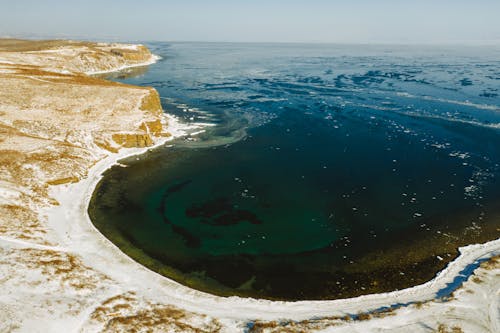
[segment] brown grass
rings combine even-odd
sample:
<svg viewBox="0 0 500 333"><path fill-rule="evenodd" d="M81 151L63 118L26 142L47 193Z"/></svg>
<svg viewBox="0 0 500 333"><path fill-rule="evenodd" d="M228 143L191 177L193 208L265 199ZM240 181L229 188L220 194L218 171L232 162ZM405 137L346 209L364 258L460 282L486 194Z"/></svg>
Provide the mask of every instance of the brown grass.
<svg viewBox="0 0 500 333"><path fill-rule="evenodd" d="M474 276L473 278L472 276L472 281L475 283L479 284L483 283L483 281L480 277L476 276Z"/></svg>
<svg viewBox="0 0 500 333"><path fill-rule="evenodd" d="M57 280L63 288L68 287L77 290L91 290L95 289L97 284L108 279L107 277L99 273L95 272L90 268L84 265L78 257L70 253L60 252L52 250L21 249L16 251L17 256L17 263L27 267L27 268L40 270L42 274L52 281Z"/></svg>
<svg viewBox="0 0 500 333"><path fill-rule="evenodd" d="M481 263L481 268L488 270L491 270L500 268L500 255L498 255L493 257L487 261Z"/></svg>
<svg viewBox="0 0 500 333"><path fill-rule="evenodd" d="M44 239L47 233L45 226L40 222L38 214L31 209L25 206L6 204L0 206L0 234L6 236L36 243L43 245L52 245Z"/></svg>
<svg viewBox="0 0 500 333"><path fill-rule="evenodd" d="M221 328L220 323L213 319L209 320L204 316L188 312L172 306L147 303L141 305L137 299L134 292L128 292L128 293L116 295L102 302L101 306L97 307L91 315L91 319L103 324L102 332L169 332L173 331L198 333L207 332L219 332ZM193 325L193 321L200 321L205 323L197 327Z"/></svg>
<svg viewBox="0 0 500 333"><path fill-rule="evenodd" d="M450 328L444 324L439 324L437 328L437 330L435 330L435 332L440 333L463 333L463 329L458 326L453 326Z"/></svg>

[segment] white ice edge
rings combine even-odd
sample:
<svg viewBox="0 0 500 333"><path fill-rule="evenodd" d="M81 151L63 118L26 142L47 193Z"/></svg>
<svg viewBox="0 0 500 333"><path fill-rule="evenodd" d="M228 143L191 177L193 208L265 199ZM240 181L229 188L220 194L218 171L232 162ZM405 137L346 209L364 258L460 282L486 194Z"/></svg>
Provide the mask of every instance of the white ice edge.
<svg viewBox="0 0 500 333"><path fill-rule="evenodd" d="M108 70L96 71L90 71L84 73L87 75L94 75L105 74L115 72L117 72L131 68L148 66L155 63L161 59L161 57L157 55L153 54L152 54L151 58L147 61L135 64L121 66L121 67L109 69Z"/></svg>
<svg viewBox="0 0 500 333"><path fill-rule="evenodd" d="M325 301L307 301L287 302L235 297L221 297L198 291L180 284L156 273L136 262L126 255L95 228L91 221L87 211L92 195L104 172L124 158L142 154L155 147L163 145L174 138L186 135L186 126L180 124L170 116L169 127L172 137L159 139L154 147L125 149L116 154L110 154L91 168L86 178L77 183L50 187L50 193L61 205L42 210L43 214L47 215L49 224L55 231L61 240L61 248L69 252L79 254L86 265L109 276L117 282L114 288L107 292L127 291L134 290L140 295L157 302L174 305L184 309L220 318L240 320L250 320L254 319L269 320L287 319L300 320L318 317L351 314L372 310L398 303L405 303L432 300L437 292L453 281L465 267L479 259L490 257L500 253L500 239L481 244L470 245L459 249L460 255L453 261L432 280L424 284L398 291L367 295L354 298ZM145 66L146 63L126 67Z"/></svg>

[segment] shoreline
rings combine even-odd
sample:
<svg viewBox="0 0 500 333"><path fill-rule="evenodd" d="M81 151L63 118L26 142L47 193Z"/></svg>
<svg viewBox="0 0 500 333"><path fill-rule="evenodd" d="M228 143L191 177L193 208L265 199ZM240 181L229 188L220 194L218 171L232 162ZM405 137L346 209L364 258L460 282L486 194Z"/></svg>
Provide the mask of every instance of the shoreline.
<svg viewBox="0 0 500 333"><path fill-rule="evenodd" d="M125 65L115 69L106 70L98 71L91 71L85 72L85 74L90 76L118 72L128 69L132 68L149 66L150 65L157 63L158 61L162 59L160 56L152 54L152 58L148 61L146 61L142 63L127 65Z"/></svg>
<svg viewBox="0 0 500 333"><path fill-rule="evenodd" d="M246 320L253 318L272 320L285 319L295 320L321 316L344 315L351 313L367 312L398 303L428 302L437 299L437 293L451 284L467 266L479 260L490 258L500 253L500 239L481 244L474 244L459 248L460 254L456 259L452 261L429 282L406 289L386 293L365 295L353 298L319 301L271 301L262 299L244 298L235 296L227 297L216 296L187 287L156 273L130 258L115 245L99 232L90 219L87 210L93 193L104 172L118 163L124 158L141 155L148 151L182 135L178 134L169 138L161 140L152 147L142 148L123 149L120 153L111 155L102 160L91 169L87 178L75 184L57 186L51 188L51 195L63 204L48 213L50 221L54 222L63 211L70 207L70 215L75 216L81 230L85 231L88 237L92 237L97 250L99 246L118 262L128 261L131 270L126 270L129 275L135 274L141 277L139 280L148 282L166 289L162 291L162 295L156 295L157 300L168 299L169 303L187 308L191 311L199 312L218 317L229 317L225 313L231 308L231 319ZM65 201L81 203L77 206L71 205L66 208ZM68 192L77 193L68 199ZM114 273L120 272L119 266ZM106 269L106 274L110 274L109 269ZM62 186L67 188L62 191Z"/></svg>

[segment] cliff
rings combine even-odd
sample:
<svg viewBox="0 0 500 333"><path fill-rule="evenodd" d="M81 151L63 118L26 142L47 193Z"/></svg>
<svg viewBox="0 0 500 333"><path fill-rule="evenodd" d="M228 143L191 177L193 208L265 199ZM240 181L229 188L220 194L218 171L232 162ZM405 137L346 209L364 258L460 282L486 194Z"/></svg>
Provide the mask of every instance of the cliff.
<svg viewBox="0 0 500 333"><path fill-rule="evenodd" d="M157 304L132 291L105 272L105 268L95 268L100 249L93 254L87 253L96 235L86 240L82 230L91 226L79 223L87 220L85 197L89 194L69 186L85 187L86 181L96 181L103 169L88 175L98 165L108 166L116 161L124 148L142 148L150 146L170 136L158 93L152 88L133 86L107 81L86 74L110 71L153 63L155 58L146 47L140 45L95 43L66 41L29 41L8 39L0 42L0 287L3 291L0 300L0 331L54 332L67 331L128 331L135 328L160 327L167 330L192 327L187 323L199 321L197 326L209 331L218 327L216 322L201 322L204 318L167 304ZM53 193L59 191L64 193L56 199Z"/></svg>
<svg viewBox="0 0 500 333"><path fill-rule="evenodd" d="M165 123L158 94L154 89L124 85L87 76L80 72L92 70L107 70L127 64L132 65L149 61L153 58L148 50L141 46L134 48L127 46L85 43L63 42L51 43L35 42L33 46L37 51L26 51L26 42L16 41L14 50L23 46L23 51L5 51L8 47L0 47L0 155L3 161L0 165L0 180L16 186L22 186L25 192L44 193L47 184L60 183L62 179L75 181L84 177L89 167L107 154L103 149L116 153L121 147L143 147L153 145L155 136L167 135L163 130ZM81 61L82 57L93 61ZM45 50L41 45L51 46ZM122 50L118 56L116 50Z"/></svg>
<svg viewBox="0 0 500 333"><path fill-rule="evenodd" d="M86 176L91 167L113 152L117 152L123 147L143 147L152 145L160 136L168 136L158 93L153 89L125 85L87 76L83 72L109 70L151 62L154 56L143 46L77 42L0 40L0 239L8 243L23 241L29 247L58 245L58 239L45 218L40 215L40 209L59 204L49 193L49 186L77 182ZM2 285L7 280L16 276L16 271L3 261L2 270ZM35 250L30 255L35 266L37 262ZM6 244L2 244L0 251L5 257Z"/></svg>
<svg viewBox="0 0 500 333"><path fill-rule="evenodd" d="M32 66L36 66L36 69L41 69L52 72L63 73L92 73L112 71L121 68L140 65L144 65L155 62L155 58L145 46L139 45L111 43L101 43L53 40L49 41L33 41L10 39L0 40L0 60L4 65L9 63L17 65Z"/></svg>

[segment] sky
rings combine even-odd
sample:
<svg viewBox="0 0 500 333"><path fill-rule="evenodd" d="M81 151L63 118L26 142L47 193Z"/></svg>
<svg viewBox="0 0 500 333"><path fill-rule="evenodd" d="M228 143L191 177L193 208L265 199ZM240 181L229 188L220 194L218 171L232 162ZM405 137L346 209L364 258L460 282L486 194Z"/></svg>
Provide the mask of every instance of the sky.
<svg viewBox="0 0 500 333"><path fill-rule="evenodd" d="M395 43L399 44L472 43L491 43L500 44L500 0L162 0L90 0L80 1L58 0L0 0L0 37L48 37L136 41L213 41L236 42L299 42L322 43Z"/></svg>

